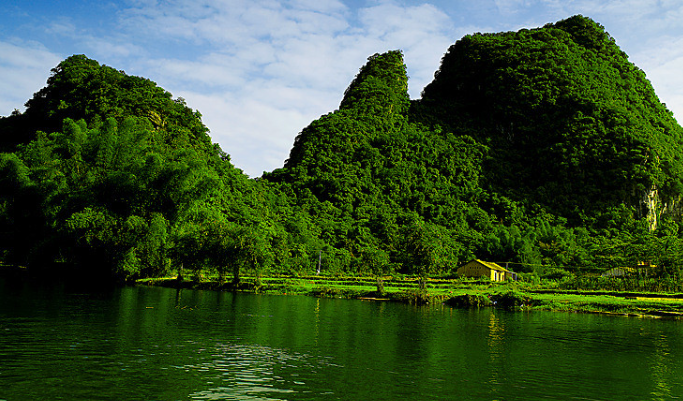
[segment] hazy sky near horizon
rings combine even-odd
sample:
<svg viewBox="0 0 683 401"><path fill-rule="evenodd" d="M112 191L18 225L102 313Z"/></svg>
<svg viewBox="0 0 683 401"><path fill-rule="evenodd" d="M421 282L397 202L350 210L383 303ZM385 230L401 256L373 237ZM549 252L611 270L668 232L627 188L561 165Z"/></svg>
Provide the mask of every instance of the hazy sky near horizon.
<svg viewBox="0 0 683 401"><path fill-rule="evenodd" d="M230 155L234 164L253 177L282 166L298 133L313 120L337 109L345 90L370 55L401 48L408 69L410 98L418 98L424 86L431 81L447 48L467 33L497 32L539 27L580 13L602 24L634 63L645 71L659 97L679 119L683 118L683 0L449 0L416 1L400 0L67 0L5 0L0 21L0 115L8 115L15 109L24 110L23 104L45 84L52 68L71 54L82 54L132 75L147 77L177 97L185 98L189 107L200 111L213 139Z"/></svg>

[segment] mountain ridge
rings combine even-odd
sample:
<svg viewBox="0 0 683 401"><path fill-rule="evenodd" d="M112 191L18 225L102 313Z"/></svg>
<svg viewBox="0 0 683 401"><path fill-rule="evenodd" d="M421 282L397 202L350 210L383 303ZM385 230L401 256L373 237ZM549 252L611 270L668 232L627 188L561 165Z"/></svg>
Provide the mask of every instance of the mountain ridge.
<svg viewBox="0 0 683 401"><path fill-rule="evenodd" d="M200 115L148 79L130 76L82 56L73 56L58 65L46 86L27 103L27 111L0 120L0 259L13 263L34 264L53 259L86 267L98 260L108 260L102 269L124 277L156 276L174 271L211 272L238 282L241 272L298 274L324 264L326 271L350 274L414 274L420 276L453 274L460 263L474 258L509 262L531 277L601 270L648 260L664 268L662 275L683 271L683 242L680 225L680 202L683 191L683 129L658 99L648 80L597 22L580 15L535 29L465 36L448 49L433 82L426 86L420 99L409 100L408 79L402 53L397 50L371 56L344 93L338 109L318 118L298 134L284 166L251 181L229 162L229 156L211 141Z"/></svg>

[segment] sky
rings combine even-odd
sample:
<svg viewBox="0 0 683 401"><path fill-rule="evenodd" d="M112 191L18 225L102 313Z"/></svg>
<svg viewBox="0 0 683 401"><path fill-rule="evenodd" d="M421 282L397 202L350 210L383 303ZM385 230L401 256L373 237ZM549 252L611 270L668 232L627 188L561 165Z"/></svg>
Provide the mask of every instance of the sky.
<svg viewBox="0 0 683 401"><path fill-rule="evenodd" d="M81 54L132 75L147 77L200 112L213 141L231 156L232 163L253 178L283 166L297 134L315 119L338 108L342 95L369 56L391 50L402 50L408 71L410 97L416 99L433 77L447 48L466 34L509 31L539 27L580 13L602 24L633 63L645 71L659 97L680 121L683 115L683 0L437 0L427 1L387 0L73 0L4 0L0 21L0 115L7 116L15 109L24 110L24 103L46 84L51 69L72 54Z"/></svg>

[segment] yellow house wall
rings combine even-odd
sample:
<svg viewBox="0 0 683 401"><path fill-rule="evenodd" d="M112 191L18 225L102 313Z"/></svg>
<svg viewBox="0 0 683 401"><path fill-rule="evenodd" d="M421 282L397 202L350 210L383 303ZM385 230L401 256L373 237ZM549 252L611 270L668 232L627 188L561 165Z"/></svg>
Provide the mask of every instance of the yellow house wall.
<svg viewBox="0 0 683 401"><path fill-rule="evenodd" d="M493 281L505 281L507 277L505 272L497 272L496 270L490 269L478 263L472 263L467 264L456 271L458 274L470 277L475 277L479 276L488 277ZM496 280L496 278L496 271L498 276Z"/></svg>

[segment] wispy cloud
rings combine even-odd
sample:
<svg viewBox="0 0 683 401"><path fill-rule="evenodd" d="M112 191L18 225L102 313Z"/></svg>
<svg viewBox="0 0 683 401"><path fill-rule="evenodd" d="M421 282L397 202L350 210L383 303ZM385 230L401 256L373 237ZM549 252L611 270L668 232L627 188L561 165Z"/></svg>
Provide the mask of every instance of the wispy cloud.
<svg viewBox="0 0 683 401"><path fill-rule="evenodd" d="M677 0L483 0L475 2L428 0L424 3L394 0L115 0L86 15L68 9L61 15L35 16L36 8L15 7L13 15L23 20L21 32L43 32L34 42L0 39L0 71L6 79L0 82L2 96L0 113L6 114L23 103L44 84L52 67L69 54L83 53L103 63L153 80L176 96L184 96L189 106L201 112L214 140L232 156L234 164L252 176L280 167L288 154L296 134L314 119L337 108L345 90L369 55L396 49L403 50L408 70L411 98L419 97L422 88L431 81L443 55L451 44L467 33L492 32L539 26L577 14L586 15L603 24L636 64L645 70L661 98L675 112L683 117L683 80L678 73L683 67L683 25L683 4Z"/></svg>
<svg viewBox="0 0 683 401"><path fill-rule="evenodd" d="M432 78L441 57L453 40L453 29L448 16L433 5L402 6L390 1L376 3L369 7L352 10L339 1L303 0L281 1L263 1L175 0L156 3L136 2L133 7L121 13L121 24L132 31L144 27L144 40L159 46L201 45L203 50L195 59L150 57L140 67L169 90L186 98L190 106L201 111L214 139L231 155L235 164L254 176L281 166L288 155L296 134L315 118L337 108L344 91L369 55L399 48L404 51L411 81L410 86L413 97L419 96L421 90Z"/></svg>
<svg viewBox="0 0 683 401"><path fill-rule="evenodd" d="M52 53L39 43L18 40L0 42L0 74L3 78L0 82L0 114L7 115L15 109L23 110L23 104L36 92L44 86L50 70L60 61L60 57Z"/></svg>

